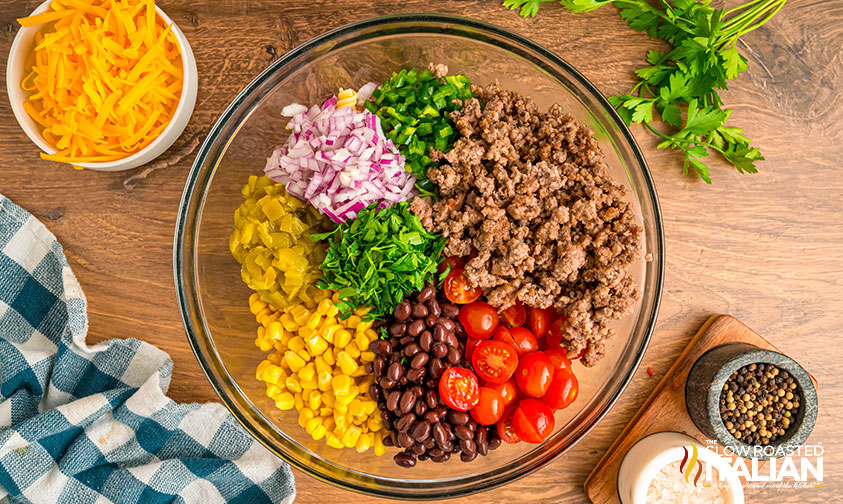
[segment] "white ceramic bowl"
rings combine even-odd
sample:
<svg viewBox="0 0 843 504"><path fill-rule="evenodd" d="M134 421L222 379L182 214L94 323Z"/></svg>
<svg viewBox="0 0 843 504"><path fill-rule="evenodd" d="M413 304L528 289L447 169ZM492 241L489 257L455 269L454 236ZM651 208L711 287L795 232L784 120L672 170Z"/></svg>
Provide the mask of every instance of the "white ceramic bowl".
<svg viewBox="0 0 843 504"><path fill-rule="evenodd" d="M184 74L183 85L179 103L171 121L158 137L142 150L124 158L115 161L96 163L75 163L76 166L99 171L119 171L134 168L149 162L156 158L169 148L180 136L191 117L197 96L198 76L195 59L187 39L182 31L163 11L160 7L156 6L156 13L167 23L173 23L172 29L180 48ZM47 142L41 134L41 127L28 115L23 106L27 94L21 89L20 84L24 76L24 64L28 55L33 48L35 35L42 25L19 29L12 44L6 70L7 90L13 112L19 124L30 139L43 151L50 154L55 153L56 149ZM47 0L31 13L38 14L47 10L52 0Z"/></svg>
<svg viewBox="0 0 843 504"><path fill-rule="evenodd" d="M626 453L620 467L617 480L619 497L622 504L644 504L647 500L647 492L653 479L667 465L682 460L685 453L683 447L690 447L692 442L698 446L698 460L714 468L723 476L728 487L726 504L744 504L744 494L742 484L735 471L726 459L689 436L675 432L660 432L641 439Z"/></svg>

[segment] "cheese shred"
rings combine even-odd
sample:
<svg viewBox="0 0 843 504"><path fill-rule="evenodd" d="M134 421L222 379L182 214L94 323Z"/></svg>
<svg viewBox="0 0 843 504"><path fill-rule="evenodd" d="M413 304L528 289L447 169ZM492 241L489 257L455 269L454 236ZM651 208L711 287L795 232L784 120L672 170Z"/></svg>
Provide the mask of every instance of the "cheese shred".
<svg viewBox="0 0 843 504"><path fill-rule="evenodd" d="M23 109L43 128L42 136L58 150L53 154L40 153L43 159L74 164L113 161L127 157L145 148L167 127L177 107L183 84L183 72L180 49L171 28L156 14L154 0L53 0L47 12L16 20L24 27L42 26L35 38L35 48L27 59L21 89L29 93Z"/></svg>

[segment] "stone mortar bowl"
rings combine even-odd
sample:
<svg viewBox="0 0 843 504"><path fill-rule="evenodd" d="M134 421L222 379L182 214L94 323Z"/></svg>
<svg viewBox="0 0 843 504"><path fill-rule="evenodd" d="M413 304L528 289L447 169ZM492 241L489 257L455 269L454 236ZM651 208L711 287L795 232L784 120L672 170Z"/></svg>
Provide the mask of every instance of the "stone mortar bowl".
<svg viewBox="0 0 843 504"><path fill-rule="evenodd" d="M696 427L708 437L717 441L721 446L729 448L741 457L765 460L790 453L806 441L813 429L817 417L818 401L815 387L809 374L794 360L780 353L762 349L753 345L744 343L730 343L713 348L701 356L694 364L686 380L685 397L687 410ZM743 367L755 363L771 364L789 373L797 383L797 389L802 397L800 406L784 436L762 447L755 447L735 438L727 429L720 415L719 401L725 383L733 373Z"/></svg>

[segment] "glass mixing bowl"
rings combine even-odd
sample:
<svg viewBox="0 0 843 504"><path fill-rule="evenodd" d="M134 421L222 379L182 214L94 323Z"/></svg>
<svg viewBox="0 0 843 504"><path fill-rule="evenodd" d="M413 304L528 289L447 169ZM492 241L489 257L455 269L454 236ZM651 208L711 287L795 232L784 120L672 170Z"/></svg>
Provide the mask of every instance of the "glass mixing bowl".
<svg viewBox="0 0 843 504"><path fill-rule="evenodd" d="M453 497L499 486L538 469L560 456L590 431L615 403L632 377L646 349L656 320L663 279L663 230L657 198L648 168L630 132L597 88L561 58L528 39L495 26L465 18L437 15L394 15L351 24L320 35L277 60L242 91L221 116L200 149L187 181L179 212L174 247L174 273L182 317L192 349L219 397L248 432L274 453L313 477L349 489L377 496L407 499ZM242 199L240 192L249 175L262 174L266 159L287 134L280 110L289 103L318 104L340 87L357 88L369 81L381 82L393 72L405 67L425 67L431 62L447 64L451 73L464 73L477 85L499 80L503 86L531 96L543 109L557 101L594 130L612 175L630 189L629 197L644 228L644 253L652 254L652 261L639 260L632 268L643 295L632 314L614 324L617 336L609 345L609 354L593 368L578 368L580 396L572 406L557 413L555 432L541 445L526 444L506 445L468 464L454 458L443 464L424 462L409 470L396 466L390 453L381 457L348 449L337 450L315 441L298 425L296 411L279 411L265 394L265 385L255 379L255 368L265 356L255 345L256 322L248 307L249 290L240 279L240 268L229 252L228 239L235 211Z"/></svg>

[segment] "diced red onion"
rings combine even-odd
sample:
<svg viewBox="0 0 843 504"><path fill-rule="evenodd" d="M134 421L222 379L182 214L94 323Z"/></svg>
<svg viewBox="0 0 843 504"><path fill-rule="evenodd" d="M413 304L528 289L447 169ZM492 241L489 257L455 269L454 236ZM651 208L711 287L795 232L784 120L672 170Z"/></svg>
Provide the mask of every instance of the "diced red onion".
<svg viewBox="0 0 843 504"><path fill-rule="evenodd" d="M285 184L289 193L308 202L337 223L355 218L358 212L375 201L381 209L416 195L414 176L404 169L404 160L390 139L386 139L378 117L367 111L358 111L348 107L336 109L337 97L333 96L324 102L321 108L315 105L309 108L299 104L288 105L281 112L293 113L287 126L292 132L285 144L276 148L267 162L265 173L271 179ZM377 84L367 83L358 93L358 104L371 96Z"/></svg>

